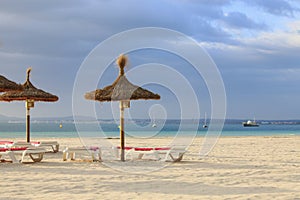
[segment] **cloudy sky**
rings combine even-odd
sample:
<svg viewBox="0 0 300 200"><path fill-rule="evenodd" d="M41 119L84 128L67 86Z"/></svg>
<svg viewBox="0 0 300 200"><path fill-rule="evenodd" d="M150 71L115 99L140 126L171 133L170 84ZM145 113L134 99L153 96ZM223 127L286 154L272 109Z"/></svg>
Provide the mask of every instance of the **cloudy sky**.
<svg viewBox="0 0 300 200"><path fill-rule="evenodd" d="M61 1L56 0L42 1L24 0L26 1L2 0L0 4L0 73L10 79L20 83L25 81L26 68L32 66L32 83L39 88L59 96L60 100L55 103L37 103L31 114L37 117L68 116L72 115L72 94L77 73L89 53L99 44L108 38L123 31L135 28L150 27L159 27L178 31L192 38L208 52L218 68L224 83L227 100L227 118L288 119L300 119L300 56L300 4L298 0L254 0L250 1L240 0L179 0L141 1L133 0L125 1L89 0L73 1L69 0ZM172 67L184 76L189 79L201 105L200 111L210 113L210 96L203 85L203 81L198 83L195 79L202 77L193 76L192 67L177 58L168 53L160 51L145 50L129 53L131 70L136 66L154 62L164 64ZM180 111L171 109L179 105L176 95L166 87L153 86L149 85L148 89L154 90L163 97L161 101L155 102L163 106L169 118L180 118ZM23 101L13 103L0 103L0 110L3 115L23 117L25 110ZM117 74L116 66L112 64L108 71L112 76L104 78L105 83L112 82ZM147 117L148 113L144 115L137 111L136 117ZM104 118L112 116L101 111ZM185 68L179 69L178 63ZM143 104L137 102L137 108ZM96 89L93 84L90 90ZM81 115L85 115L83 108Z"/></svg>

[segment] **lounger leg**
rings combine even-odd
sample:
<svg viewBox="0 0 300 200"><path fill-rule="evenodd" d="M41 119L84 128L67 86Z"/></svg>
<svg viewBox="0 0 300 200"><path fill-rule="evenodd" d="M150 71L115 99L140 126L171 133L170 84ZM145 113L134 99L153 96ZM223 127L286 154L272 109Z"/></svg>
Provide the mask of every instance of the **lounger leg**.
<svg viewBox="0 0 300 200"><path fill-rule="evenodd" d="M102 153L101 149L99 149L98 154L99 162L102 162Z"/></svg>
<svg viewBox="0 0 300 200"><path fill-rule="evenodd" d="M67 161L69 155L68 150L69 149L65 149L63 152L63 161Z"/></svg>
<svg viewBox="0 0 300 200"><path fill-rule="evenodd" d="M93 162L97 162L102 160L101 159L100 150L99 149L92 152L92 158Z"/></svg>
<svg viewBox="0 0 300 200"><path fill-rule="evenodd" d="M183 154L179 155L176 159L171 153L170 156L173 161L174 162L178 162L182 160L182 158Z"/></svg>
<svg viewBox="0 0 300 200"><path fill-rule="evenodd" d="M154 151L154 155L156 159L156 160L160 160L161 159L157 151Z"/></svg>
<svg viewBox="0 0 300 200"><path fill-rule="evenodd" d="M126 154L125 152L125 161L127 159L128 155L130 155L132 160L135 159L133 157L133 153L134 149L130 149L129 152L128 150Z"/></svg>
<svg viewBox="0 0 300 200"><path fill-rule="evenodd" d="M70 152L70 158L71 160L75 160L75 156L76 156L75 152Z"/></svg>
<svg viewBox="0 0 300 200"><path fill-rule="evenodd" d="M31 154L31 152L29 155L31 159L35 162L40 162L43 158L44 153ZM34 157L34 155L37 155L37 157Z"/></svg>
<svg viewBox="0 0 300 200"><path fill-rule="evenodd" d="M119 151L117 147L112 147L112 153L118 160L119 156Z"/></svg>
<svg viewBox="0 0 300 200"><path fill-rule="evenodd" d="M52 148L54 153L57 153L59 150L59 144L55 145L53 145Z"/></svg>
<svg viewBox="0 0 300 200"><path fill-rule="evenodd" d="M144 155L143 153L139 153L138 158L138 159L142 159Z"/></svg>
<svg viewBox="0 0 300 200"><path fill-rule="evenodd" d="M168 161L168 158L170 154L170 152L167 152L165 157L163 161Z"/></svg>
<svg viewBox="0 0 300 200"><path fill-rule="evenodd" d="M26 155L26 151L25 150L22 154L21 161L23 164L24 160L24 159Z"/></svg>
<svg viewBox="0 0 300 200"><path fill-rule="evenodd" d="M170 157L171 158L173 162L178 162L182 160L184 153L178 153L178 157L174 157L172 154L172 152L168 152L166 155L166 156L164 160L164 161L168 161L168 157Z"/></svg>
<svg viewBox="0 0 300 200"><path fill-rule="evenodd" d="M19 162L16 158L13 152L8 152L7 155L9 156L13 163L19 163ZM1 156L0 155L0 157L1 157Z"/></svg>
<svg viewBox="0 0 300 200"><path fill-rule="evenodd" d="M92 161L95 162L97 161L97 151L93 151L92 153L91 151L92 157Z"/></svg>
<svg viewBox="0 0 300 200"><path fill-rule="evenodd" d="M167 153L165 157L164 161L170 161L169 158L170 157L172 161L175 161L176 160L172 154L172 151L171 151L167 152Z"/></svg>
<svg viewBox="0 0 300 200"><path fill-rule="evenodd" d="M32 160L34 162L40 162L43 158L43 154L45 153L29 153L25 150L22 154L21 162L23 163L25 159L25 156L28 155L29 155L29 156ZM34 155L37 155L37 157L34 157Z"/></svg>
<svg viewBox="0 0 300 200"><path fill-rule="evenodd" d="M178 162L182 160L184 153L180 153L178 158L177 158L175 162Z"/></svg>

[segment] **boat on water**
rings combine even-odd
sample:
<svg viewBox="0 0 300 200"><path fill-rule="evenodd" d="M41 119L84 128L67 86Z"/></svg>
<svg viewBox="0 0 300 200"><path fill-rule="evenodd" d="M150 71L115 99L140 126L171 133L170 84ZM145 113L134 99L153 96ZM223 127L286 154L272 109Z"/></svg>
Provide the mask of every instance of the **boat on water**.
<svg viewBox="0 0 300 200"><path fill-rule="evenodd" d="M251 120L246 121L248 122L244 122L242 123L244 127L258 127L259 126L258 122L257 124L255 120L251 121Z"/></svg>

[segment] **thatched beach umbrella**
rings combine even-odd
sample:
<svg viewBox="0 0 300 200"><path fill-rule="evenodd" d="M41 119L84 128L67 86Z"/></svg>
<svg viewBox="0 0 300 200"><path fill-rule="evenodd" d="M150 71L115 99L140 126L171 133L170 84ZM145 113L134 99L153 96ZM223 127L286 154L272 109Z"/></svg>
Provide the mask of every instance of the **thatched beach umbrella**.
<svg viewBox="0 0 300 200"><path fill-rule="evenodd" d="M3 76L1 74L0 76L0 92L13 91L21 91L23 89L22 85L21 85L9 80Z"/></svg>
<svg viewBox="0 0 300 200"><path fill-rule="evenodd" d="M143 100L152 99L156 100L160 99L160 96L140 87L134 85L128 81L126 77L124 72L124 68L127 63L127 58L125 55L121 55L117 60L117 64L119 65L120 70L119 75L112 85L107 86L102 89L98 89L94 91L85 94L85 98L89 100L104 101L120 101L120 129L121 151L121 160L123 161L125 160L124 155L125 144L124 131L124 108L130 108L130 100L134 100L145 99Z"/></svg>
<svg viewBox="0 0 300 200"><path fill-rule="evenodd" d="M33 86L29 79L31 70L31 68L28 68L27 73L27 78L26 82L22 85L23 89L23 91L9 91L1 95L0 96L0 100L9 102L12 101L26 101L26 138L27 142L30 142L30 108L34 107L34 102L36 101L40 101L53 102L58 100L58 97L39 89Z"/></svg>

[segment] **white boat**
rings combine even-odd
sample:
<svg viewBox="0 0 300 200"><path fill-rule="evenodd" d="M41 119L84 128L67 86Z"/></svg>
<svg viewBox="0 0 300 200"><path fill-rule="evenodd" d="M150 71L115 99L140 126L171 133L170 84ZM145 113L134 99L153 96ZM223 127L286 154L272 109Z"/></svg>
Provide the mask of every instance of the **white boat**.
<svg viewBox="0 0 300 200"><path fill-rule="evenodd" d="M153 128L157 127L156 122L156 120L154 118L152 126Z"/></svg>
<svg viewBox="0 0 300 200"><path fill-rule="evenodd" d="M246 122L244 122L242 123L244 127L258 127L259 125L260 124L256 123L255 118L253 121L249 120Z"/></svg>

